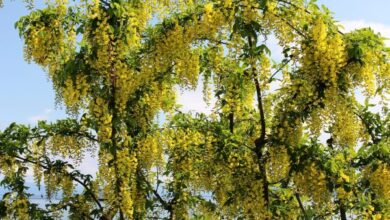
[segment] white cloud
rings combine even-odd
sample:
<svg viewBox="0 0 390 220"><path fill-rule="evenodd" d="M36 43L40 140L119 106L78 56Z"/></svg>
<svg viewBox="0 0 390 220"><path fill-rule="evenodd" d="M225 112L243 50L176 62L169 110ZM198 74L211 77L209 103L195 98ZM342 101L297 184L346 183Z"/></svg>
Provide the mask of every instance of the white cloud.
<svg viewBox="0 0 390 220"><path fill-rule="evenodd" d="M203 101L203 96L202 92L198 89L194 90L196 91L191 91L179 92L178 99L178 103L183 106L181 106L181 110L185 112L194 111L196 112L209 113L211 112L211 108Z"/></svg>
<svg viewBox="0 0 390 220"><path fill-rule="evenodd" d="M283 57L284 59L283 53L283 49L279 44L279 42L277 38L273 34L269 36L265 44L271 52L271 59L278 62L282 61Z"/></svg>
<svg viewBox="0 0 390 220"><path fill-rule="evenodd" d="M48 108L44 110L43 113L29 117L28 120L31 123L36 123L41 120L48 120L50 116L53 111L53 109Z"/></svg>
<svg viewBox="0 0 390 220"><path fill-rule="evenodd" d="M388 38L389 40L386 40L386 44L390 46L390 29L390 25L387 25L382 23L374 22L370 22L363 20L349 20L345 21L341 21L340 23L344 28L344 30L348 32L353 30L362 28L371 27L374 31L375 32L379 32L382 36L383 37Z"/></svg>
<svg viewBox="0 0 390 220"><path fill-rule="evenodd" d="M98 158L97 151L93 152L94 155L86 155L83 161L76 167L81 173L86 174L92 175L94 178L96 175L97 170L98 172Z"/></svg>
<svg viewBox="0 0 390 220"><path fill-rule="evenodd" d="M203 92L202 94L203 86L203 82L201 78L201 76L198 82L198 84L195 90L188 90L180 91L180 89L176 89L178 90L177 101L178 104L182 105L180 110L187 112L191 111L208 114L211 113L213 107L215 102L215 99L210 100L210 105L207 105L203 99Z"/></svg>

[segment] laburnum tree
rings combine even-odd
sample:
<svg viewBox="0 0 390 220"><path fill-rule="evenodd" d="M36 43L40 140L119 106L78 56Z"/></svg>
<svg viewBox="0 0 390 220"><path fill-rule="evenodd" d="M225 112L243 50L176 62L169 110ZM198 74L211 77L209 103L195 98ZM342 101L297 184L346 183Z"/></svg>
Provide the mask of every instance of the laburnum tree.
<svg viewBox="0 0 390 220"><path fill-rule="evenodd" d="M312 1L296 0L222 0L216 1L178 0L86 0L74 2L57 0L40 9L32 8L30 14L21 18L16 24L24 43L25 60L39 64L46 71L57 95L57 101L66 107L70 118L49 123L42 121L35 126L12 124L0 133L0 155L1 185L7 190L0 203L0 216L6 219L56 219L62 214L71 219L349 219L390 219L390 116L388 106L390 78L390 55L382 37L367 28L344 33L329 11ZM175 100L177 88L194 90L202 81L204 101L213 103L210 114L181 112ZM31 169L37 185L44 185L48 197L60 194L60 201L50 201L43 207L32 202L24 179ZM99 164L95 175L83 174L76 166L89 155L94 155ZM268 41L275 38L283 52L281 61L272 61Z"/></svg>

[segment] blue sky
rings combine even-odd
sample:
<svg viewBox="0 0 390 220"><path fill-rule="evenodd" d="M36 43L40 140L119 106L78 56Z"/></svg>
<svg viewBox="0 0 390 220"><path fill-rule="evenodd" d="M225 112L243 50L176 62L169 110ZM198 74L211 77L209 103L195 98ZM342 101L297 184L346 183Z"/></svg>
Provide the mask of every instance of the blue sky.
<svg viewBox="0 0 390 220"><path fill-rule="evenodd" d="M63 110L56 108L55 101L55 96L51 84L48 80L43 70L35 64L29 64L24 61L22 40L19 38L17 30L14 29L14 24L20 16L26 15L28 12L23 4L18 0L14 1L6 1L4 8L0 9L0 68L0 130L13 121L21 123L33 123L40 119L54 120L58 118L62 118L66 116ZM371 26L377 31L390 38L390 17L387 12L390 7L390 0L322 0L317 2L327 5L334 13L335 18L343 24L347 30L367 26ZM205 107L198 93L199 91L193 92L186 92L179 97L179 101L188 109L201 110Z"/></svg>
<svg viewBox="0 0 390 220"><path fill-rule="evenodd" d="M31 123L39 119L51 119L65 116L62 111L54 111L55 107L54 96L51 85L42 69L36 65L26 63L23 58L23 46L22 41L19 37L17 30L14 28L14 24L20 16L26 15L28 12L23 4L18 0L16 1L6 1L4 8L0 8L0 64L1 68L0 73L0 128L3 128L11 122L15 121L22 123Z"/></svg>
<svg viewBox="0 0 390 220"><path fill-rule="evenodd" d="M319 0L318 2L327 6L331 11L335 12L335 16L339 21L352 20L358 21L359 20L364 20L371 23L381 23L385 24L390 25L390 16L388 15L389 11L390 1L386 0Z"/></svg>
<svg viewBox="0 0 390 220"><path fill-rule="evenodd" d="M331 11L335 12L335 17L340 21L350 20L355 21L364 20L370 23L380 23L390 25L390 18L389 14L390 1L386 0L319 0L318 2L327 6Z"/></svg>

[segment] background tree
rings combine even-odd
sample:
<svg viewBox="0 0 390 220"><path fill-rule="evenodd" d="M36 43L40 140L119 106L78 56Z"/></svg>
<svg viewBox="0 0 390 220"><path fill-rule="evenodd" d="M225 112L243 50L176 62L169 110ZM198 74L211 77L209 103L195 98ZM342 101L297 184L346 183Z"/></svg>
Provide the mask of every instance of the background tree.
<svg viewBox="0 0 390 220"><path fill-rule="evenodd" d="M25 58L42 66L47 72L56 91L58 102L63 102L72 118L51 123L41 122L35 127L12 124L0 134L1 171L4 176L1 183L8 190L0 204L1 216L22 219L51 219L68 209L70 219L214 219L227 218L250 219L305 219L338 217L342 219L352 218L385 219L390 216L389 123L388 102L390 71L389 52L382 37L367 28L343 34L326 8L320 8L312 1L291 0L199 1L85 1L69 3L60 0L46 4L46 8L33 10L15 24L25 42ZM207 102L212 94L216 103L211 114L184 114L177 110L174 93L177 86L189 89L196 87L200 76L204 84L204 97ZM48 197L61 190L61 200L41 208L30 202L24 180L28 167L32 167L37 185L43 180ZM96 178L81 173L74 166L89 153L96 154L99 165ZM283 50L284 59L279 63L271 63L266 41L275 36ZM377 96L383 108L376 113L370 111L370 100ZM367 101L363 106L356 99L356 90L361 90ZM155 118L162 114L167 118L162 126ZM75 190L76 186L82 187L84 191Z"/></svg>

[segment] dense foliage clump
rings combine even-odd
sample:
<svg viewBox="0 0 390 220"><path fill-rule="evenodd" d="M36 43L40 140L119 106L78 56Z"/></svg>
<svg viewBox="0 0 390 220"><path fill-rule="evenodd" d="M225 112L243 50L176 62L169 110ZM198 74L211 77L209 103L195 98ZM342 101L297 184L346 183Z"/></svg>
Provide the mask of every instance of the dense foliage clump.
<svg viewBox="0 0 390 220"><path fill-rule="evenodd" d="M326 8L319 8L314 1L292 0L226 0L220 1L100 0L70 2L59 0L48 3L44 9L34 9L15 24L24 40L25 59L43 66L53 84L58 100L66 106L71 118L51 123L41 122L35 127L13 124L0 133L0 157L1 185L8 190L0 202L0 215L5 218L32 219L53 219L67 209L70 219L324 219L337 216L341 218L390 219L390 115L387 107L390 81L389 51L382 37L368 28L343 33ZM203 96L206 101L214 103L210 114L180 112L175 100L177 88L195 89L199 81L203 81ZM44 210L30 201L25 179L28 168L32 170L36 183L45 185L47 197L62 192L60 201L48 204ZM81 173L75 166L91 154L95 155L99 165L95 177ZM281 61L272 61L269 39L276 39L283 52ZM358 101L357 92L367 100L364 104ZM370 103L379 99L375 112ZM166 120L162 123L155 119L162 114Z"/></svg>

